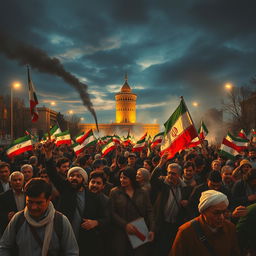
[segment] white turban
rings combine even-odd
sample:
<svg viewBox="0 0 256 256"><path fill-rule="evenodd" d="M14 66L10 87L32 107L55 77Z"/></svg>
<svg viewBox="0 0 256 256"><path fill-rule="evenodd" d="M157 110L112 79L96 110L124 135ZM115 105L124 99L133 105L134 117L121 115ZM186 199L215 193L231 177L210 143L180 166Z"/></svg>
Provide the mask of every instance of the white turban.
<svg viewBox="0 0 256 256"><path fill-rule="evenodd" d="M228 207L229 202L227 196L224 194L215 190L208 190L201 193L200 201L198 207L199 212L201 213L206 209L219 203L224 202Z"/></svg>
<svg viewBox="0 0 256 256"><path fill-rule="evenodd" d="M68 178L71 174L72 173L76 171L83 177L84 183L86 185L88 181L88 176L86 171L82 168L78 166L77 166L70 168L67 174L67 176Z"/></svg>

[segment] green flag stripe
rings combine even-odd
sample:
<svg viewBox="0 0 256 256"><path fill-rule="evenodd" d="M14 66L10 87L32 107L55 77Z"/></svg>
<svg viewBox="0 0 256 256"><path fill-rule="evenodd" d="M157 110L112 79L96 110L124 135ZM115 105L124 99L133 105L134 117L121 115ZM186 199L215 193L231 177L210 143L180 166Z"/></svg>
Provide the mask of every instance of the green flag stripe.
<svg viewBox="0 0 256 256"><path fill-rule="evenodd" d="M22 137L21 137L13 141L10 145L6 150L7 150L12 147L16 145L24 142L31 139L29 135L26 136Z"/></svg>
<svg viewBox="0 0 256 256"><path fill-rule="evenodd" d="M69 131L65 131L61 133L60 133L54 136L57 137L68 135L70 134Z"/></svg>

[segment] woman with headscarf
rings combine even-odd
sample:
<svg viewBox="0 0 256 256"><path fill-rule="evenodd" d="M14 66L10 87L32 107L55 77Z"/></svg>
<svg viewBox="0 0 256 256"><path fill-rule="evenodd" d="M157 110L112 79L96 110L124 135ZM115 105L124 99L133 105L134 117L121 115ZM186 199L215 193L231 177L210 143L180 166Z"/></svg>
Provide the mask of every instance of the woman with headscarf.
<svg viewBox="0 0 256 256"><path fill-rule="evenodd" d="M114 222L113 233L113 255L132 256L130 255L139 256L149 255L149 244L147 243L142 245L135 249L133 249L128 239L128 235L136 235L138 230L136 228L131 222L140 218L144 218L146 224L149 230L148 240L152 241L154 237L154 233L153 212L148 193L141 189L136 181L136 171L132 168L127 168L120 173L120 186L116 187L111 191L110 195L110 199L113 222Z"/></svg>

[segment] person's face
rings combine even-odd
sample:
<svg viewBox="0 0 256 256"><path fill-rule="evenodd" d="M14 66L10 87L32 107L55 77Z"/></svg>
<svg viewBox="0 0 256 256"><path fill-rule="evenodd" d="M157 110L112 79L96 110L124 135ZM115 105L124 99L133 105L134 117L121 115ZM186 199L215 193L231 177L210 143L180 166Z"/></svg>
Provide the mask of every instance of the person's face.
<svg viewBox="0 0 256 256"><path fill-rule="evenodd" d="M64 162L66 163L61 164L59 168L58 167L58 171L63 175L66 176L70 166L69 162Z"/></svg>
<svg viewBox="0 0 256 256"><path fill-rule="evenodd" d="M171 167L173 168L168 167L167 174L167 182L170 183L174 185L178 184L180 179L179 172L178 168L175 168Z"/></svg>
<svg viewBox="0 0 256 256"><path fill-rule="evenodd" d="M229 183L233 181L232 174L232 170L225 170L222 174L222 181L226 183Z"/></svg>
<svg viewBox="0 0 256 256"><path fill-rule="evenodd" d="M221 186L222 183L220 182L214 182L210 180L207 180L207 184L209 188L210 189L218 191L220 190Z"/></svg>
<svg viewBox="0 0 256 256"><path fill-rule="evenodd" d="M139 184L140 183L144 181L144 178L141 171L139 170L138 169L136 176L136 180Z"/></svg>
<svg viewBox="0 0 256 256"><path fill-rule="evenodd" d="M90 165L92 164L93 160L93 158L91 157L87 160L87 164Z"/></svg>
<svg viewBox="0 0 256 256"><path fill-rule="evenodd" d="M0 180L1 180L6 183L6 181L7 183L9 178L10 172L9 167L7 166L3 167L0 169Z"/></svg>
<svg viewBox="0 0 256 256"><path fill-rule="evenodd" d="M256 151L249 151L249 152L248 156L253 159L255 159L256 157Z"/></svg>
<svg viewBox="0 0 256 256"><path fill-rule="evenodd" d="M122 173L121 173L120 177L120 181L121 187L125 188L131 186L131 182L130 178L129 178Z"/></svg>
<svg viewBox="0 0 256 256"><path fill-rule="evenodd" d="M144 161L143 164L143 168L145 168L150 171L151 170L151 166L147 163L149 162Z"/></svg>
<svg viewBox="0 0 256 256"><path fill-rule="evenodd" d="M12 176L10 183L12 188L16 191L18 191L22 190L24 184L24 180L23 176L17 174L17 175Z"/></svg>
<svg viewBox="0 0 256 256"><path fill-rule="evenodd" d="M50 200L50 198L46 199L44 193L41 193L38 197L34 197L26 196L26 205L28 208L29 214L33 217L38 218L42 216L44 214L48 207Z"/></svg>
<svg viewBox="0 0 256 256"><path fill-rule="evenodd" d="M249 173L248 172L251 168L252 167L248 164L243 164L245 165L242 165L241 169L243 174Z"/></svg>
<svg viewBox="0 0 256 256"><path fill-rule="evenodd" d="M212 170L216 171L220 171L221 167L221 166L220 162L213 162L212 165Z"/></svg>
<svg viewBox="0 0 256 256"><path fill-rule="evenodd" d="M220 203L210 207L203 212L202 214L205 219L206 222L210 227L215 228L219 228L223 226L225 219L225 214L227 210L227 205L223 202Z"/></svg>
<svg viewBox="0 0 256 256"><path fill-rule="evenodd" d="M73 172L69 175L68 180L70 182L72 187L76 189L80 189L83 183L83 177L81 175L78 171L75 171Z"/></svg>
<svg viewBox="0 0 256 256"><path fill-rule="evenodd" d="M46 174L48 173L41 173L40 176L40 178L44 179L47 183L50 183L50 180L48 175Z"/></svg>
<svg viewBox="0 0 256 256"><path fill-rule="evenodd" d="M101 172L103 172L103 168L106 167L102 164L103 165L99 165L99 167L95 168L94 171Z"/></svg>
<svg viewBox="0 0 256 256"><path fill-rule="evenodd" d="M29 167L25 168L22 170L22 174L23 172L25 182L29 181L33 176L33 172L31 168Z"/></svg>
<svg viewBox="0 0 256 256"><path fill-rule="evenodd" d="M135 165L136 158L134 156L130 156L129 158L128 156L128 165L132 166Z"/></svg>
<svg viewBox="0 0 256 256"><path fill-rule="evenodd" d="M94 193L98 193L102 192L104 188L104 184L102 178L98 177L94 178L92 178L89 183L89 191L93 192Z"/></svg>
<svg viewBox="0 0 256 256"><path fill-rule="evenodd" d="M184 176L185 178L190 180L191 179L193 178L194 174L194 170L192 166L188 166L190 167L184 169Z"/></svg>

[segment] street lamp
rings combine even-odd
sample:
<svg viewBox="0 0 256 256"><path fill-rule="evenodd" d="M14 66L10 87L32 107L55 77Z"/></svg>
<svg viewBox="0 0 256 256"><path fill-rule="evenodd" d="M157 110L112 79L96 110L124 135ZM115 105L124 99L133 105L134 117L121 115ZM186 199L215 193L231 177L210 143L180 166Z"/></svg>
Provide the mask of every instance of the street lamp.
<svg viewBox="0 0 256 256"><path fill-rule="evenodd" d="M50 106L56 106L56 102L54 101L53 100L50 104L52 105Z"/></svg>
<svg viewBox="0 0 256 256"><path fill-rule="evenodd" d="M234 86L230 83L226 83L225 85L225 89L228 91L231 91L233 87Z"/></svg>
<svg viewBox="0 0 256 256"><path fill-rule="evenodd" d="M13 140L13 89L15 89L15 90L20 88L21 86L22 85L18 82L14 82L11 86L11 100L10 105L11 109L10 113L11 127L11 140Z"/></svg>
<svg viewBox="0 0 256 256"><path fill-rule="evenodd" d="M193 103L192 101L192 104L194 107L198 107L199 103L198 105L198 102L194 101Z"/></svg>

